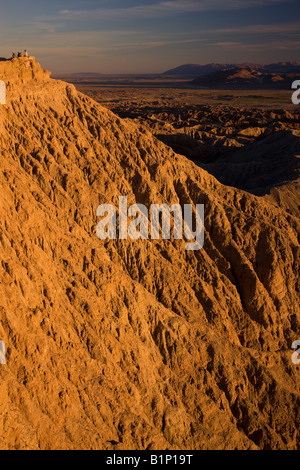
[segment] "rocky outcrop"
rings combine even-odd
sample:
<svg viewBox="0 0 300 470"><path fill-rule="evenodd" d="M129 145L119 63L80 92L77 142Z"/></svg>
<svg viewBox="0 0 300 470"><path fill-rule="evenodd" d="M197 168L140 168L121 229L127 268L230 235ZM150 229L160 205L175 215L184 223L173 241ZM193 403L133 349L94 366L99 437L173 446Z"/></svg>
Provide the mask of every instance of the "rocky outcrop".
<svg viewBox="0 0 300 470"><path fill-rule="evenodd" d="M50 72L46 70L42 69L39 63L37 63L34 57L26 57L22 58L15 58L11 60L7 60L0 63L0 80L4 81L8 86L11 82L15 84L13 85L25 83L29 81L36 80L40 81L47 80L50 76Z"/></svg>

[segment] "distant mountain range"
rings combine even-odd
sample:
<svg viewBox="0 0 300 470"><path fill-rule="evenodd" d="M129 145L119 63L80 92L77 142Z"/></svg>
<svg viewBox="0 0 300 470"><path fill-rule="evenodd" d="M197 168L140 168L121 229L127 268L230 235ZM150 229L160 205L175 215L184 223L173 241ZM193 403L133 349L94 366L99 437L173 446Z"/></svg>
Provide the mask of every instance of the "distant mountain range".
<svg viewBox="0 0 300 470"><path fill-rule="evenodd" d="M258 72L267 73L300 73L300 62L280 62L266 65L250 63L234 64L224 64L212 63L204 65L194 64L188 64L182 65L173 69L166 71L163 75L173 76L188 77L196 77L214 72L227 70L232 69L242 69L253 70Z"/></svg>
<svg viewBox="0 0 300 470"><path fill-rule="evenodd" d="M231 69L215 71L211 73L200 76L194 79L191 83L196 86L207 88L236 89L290 89L292 82L300 76L300 68L299 70L299 74L293 73L278 72L274 73L266 72L248 68L235 67Z"/></svg>

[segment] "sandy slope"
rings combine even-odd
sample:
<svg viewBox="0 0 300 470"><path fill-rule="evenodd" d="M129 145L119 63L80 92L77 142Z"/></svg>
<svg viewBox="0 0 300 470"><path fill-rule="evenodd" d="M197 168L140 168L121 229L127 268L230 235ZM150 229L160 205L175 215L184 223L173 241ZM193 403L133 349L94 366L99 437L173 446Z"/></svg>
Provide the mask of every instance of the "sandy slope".
<svg viewBox="0 0 300 470"><path fill-rule="evenodd" d="M299 219L262 199L222 185L206 172L155 139L149 131L132 123L123 121L67 84L51 80L30 59L25 68L23 61L0 65L0 75L8 65L8 105L0 107L0 257L0 337L8 347L7 366L0 366L0 406L1 448L8 449L200 449L299 448L299 370L291 361L291 342L299 337ZM205 203L206 245L200 252L185 252L183 241L99 241L95 235L97 206L105 201L117 204L118 196L128 194L129 203Z"/></svg>

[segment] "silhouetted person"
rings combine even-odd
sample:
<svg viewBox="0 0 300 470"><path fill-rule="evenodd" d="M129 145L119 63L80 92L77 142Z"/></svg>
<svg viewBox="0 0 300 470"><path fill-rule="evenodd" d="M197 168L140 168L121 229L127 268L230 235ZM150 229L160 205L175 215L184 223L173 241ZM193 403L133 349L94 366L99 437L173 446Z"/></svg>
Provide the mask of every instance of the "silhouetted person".
<svg viewBox="0 0 300 470"><path fill-rule="evenodd" d="M12 57L12 59L16 58L16 54L13 50L12 55L11 59Z"/></svg>
<svg viewBox="0 0 300 470"><path fill-rule="evenodd" d="M23 58L24 56L22 52L18 52L18 58Z"/></svg>
<svg viewBox="0 0 300 470"><path fill-rule="evenodd" d="M26 49L24 52L24 57L28 57L28 52Z"/></svg>

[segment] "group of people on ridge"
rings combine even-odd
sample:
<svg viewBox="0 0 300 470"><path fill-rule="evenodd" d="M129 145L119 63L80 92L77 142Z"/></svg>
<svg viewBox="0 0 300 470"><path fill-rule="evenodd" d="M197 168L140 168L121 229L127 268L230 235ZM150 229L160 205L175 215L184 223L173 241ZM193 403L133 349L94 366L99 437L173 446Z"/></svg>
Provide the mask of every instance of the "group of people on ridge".
<svg viewBox="0 0 300 470"><path fill-rule="evenodd" d="M24 53L20 52L18 52L17 56L16 54L13 50L12 55L11 59L13 59L17 57L20 58L24 57L28 57L28 51L26 50L25 49Z"/></svg>

